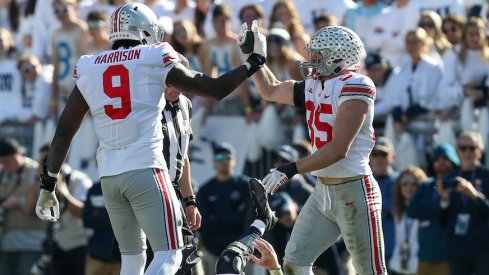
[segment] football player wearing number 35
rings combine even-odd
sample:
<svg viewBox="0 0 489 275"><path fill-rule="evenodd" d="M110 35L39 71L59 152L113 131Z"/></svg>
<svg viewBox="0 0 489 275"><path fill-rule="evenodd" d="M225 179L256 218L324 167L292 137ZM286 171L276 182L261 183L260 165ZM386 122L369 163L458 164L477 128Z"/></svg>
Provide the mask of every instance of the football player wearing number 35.
<svg viewBox="0 0 489 275"><path fill-rule="evenodd" d="M252 79L264 100L306 108L306 118L313 150L311 155L273 170L261 181L267 191L272 195L295 174L310 172L317 177L317 183L314 190L301 210L286 248L284 260L284 271L288 274L313 274L312 265L316 258L342 236L352 257L354 267L358 274L386 274L381 218L382 203L380 190L369 166L369 155L374 145L375 136L372 125L376 90L372 80L365 76L356 73L364 53L364 47L358 36L348 28L337 26L329 26L316 32L306 49L309 56L308 61L301 64L302 69L311 69L303 81L279 81L266 66L253 75ZM255 36L254 44L261 43Z"/></svg>
<svg viewBox="0 0 489 275"><path fill-rule="evenodd" d="M201 73L189 70L182 64L178 53L167 43L160 42L163 35L157 24L156 15L145 4L131 3L117 8L111 16L110 27L110 39L113 43L112 50L93 55L81 56L74 71L75 86L60 117L41 179L41 189L36 208L38 218L55 222L59 217L59 204L54 191L60 168L66 156L72 139L87 112L91 113L100 142L97 154L97 160L105 204L121 253L121 275L142 275L145 264L145 241L147 237L154 251L154 257L145 274L174 274L179 267L182 257L182 222L180 206L171 182L163 154L162 111L165 106L163 92L167 86L200 96L221 99L233 91L237 86L263 66L266 58L255 50L242 65L217 78L212 78Z"/></svg>

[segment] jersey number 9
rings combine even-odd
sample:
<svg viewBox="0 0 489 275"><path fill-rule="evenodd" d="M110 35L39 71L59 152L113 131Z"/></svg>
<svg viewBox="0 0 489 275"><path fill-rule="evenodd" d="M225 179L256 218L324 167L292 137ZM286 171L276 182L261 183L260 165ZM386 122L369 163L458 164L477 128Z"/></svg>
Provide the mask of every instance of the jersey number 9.
<svg viewBox="0 0 489 275"><path fill-rule="evenodd" d="M121 107L115 107L112 105L104 105L105 113L113 120L120 119L124 119L128 116L131 111L131 100L129 78L129 72L127 68L122 64L109 66L104 72L103 75L103 88L104 92L108 97L113 98L120 98L121 103Z"/></svg>

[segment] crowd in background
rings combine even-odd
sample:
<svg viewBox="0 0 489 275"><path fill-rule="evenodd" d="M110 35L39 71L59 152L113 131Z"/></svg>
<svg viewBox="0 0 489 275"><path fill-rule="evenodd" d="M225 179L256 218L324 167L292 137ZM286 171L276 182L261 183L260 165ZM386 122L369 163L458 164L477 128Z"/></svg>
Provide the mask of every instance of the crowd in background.
<svg viewBox="0 0 489 275"><path fill-rule="evenodd" d="M367 52L360 72L370 77L377 87L374 127L378 138L371 156L371 166L382 190L383 204L383 225L388 267L392 274L456 274L482 274L489 269L489 206L485 197L489 195L489 170L483 167L489 163L489 155L483 150L489 141L489 4L482 0L295 0L291 1L279 0L143 0L157 15L166 41L187 58L191 69L218 76L243 63L245 58L235 40L241 23L258 20L262 33L267 35L267 65L280 80L301 80L308 72L301 69L300 63L308 59L305 47L316 30L331 25L343 25L355 31L363 41ZM119 265L113 262L110 253L112 234L102 200L95 160L97 141L90 117L86 117L63 168L64 182L57 187L63 203L61 222L48 225L38 220L33 211L38 189L37 176L57 119L74 85L72 74L79 56L111 49L108 33L110 14L130 0L0 0L0 270L8 274L48 274L41 270L50 261L52 274L118 274ZM201 249L206 252L199 272L211 275L217 255L247 227L250 204L246 183L246 177L262 178L270 169L295 160L311 152L305 111L261 100L252 80L240 85L232 94L220 101L191 97L194 115L192 126L198 143L207 139L198 132L212 116L241 117L249 127L244 135L260 147L247 150L242 171L235 171L236 150L230 145L213 145L212 165L215 177L208 179L195 178L203 221L198 233ZM297 175L272 198L270 203L280 219L276 228L267 236L281 257L297 215L315 184L312 175ZM347 274L350 270L347 254L341 239L317 260L316 274ZM225 124L218 131L227 131ZM192 165L192 144L189 157Z"/></svg>

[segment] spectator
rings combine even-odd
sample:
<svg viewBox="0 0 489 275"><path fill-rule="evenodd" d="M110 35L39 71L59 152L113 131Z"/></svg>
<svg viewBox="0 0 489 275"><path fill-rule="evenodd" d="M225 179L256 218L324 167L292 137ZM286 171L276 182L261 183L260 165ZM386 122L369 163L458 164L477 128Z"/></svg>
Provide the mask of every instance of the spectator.
<svg viewBox="0 0 489 275"><path fill-rule="evenodd" d="M445 96L447 103L454 110L459 109L462 101L469 103L469 113L462 112L460 120L464 122L468 121L466 114L473 118L473 107L477 108L486 105L487 95L489 60L489 47L487 41L486 30L486 26L483 19L473 17L468 20L463 29L461 43L457 51L447 51L444 57L445 67L445 74L440 82L439 89ZM460 125L462 129L472 129L472 118L469 123Z"/></svg>
<svg viewBox="0 0 489 275"><path fill-rule="evenodd" d="M32 52L32 46L33 30L36 23L34 19L34 15L36 0L28 0L24 5L23 10L19 16L19 25L18 29L16 33L16 41L17 47L20 53L25 54ZM16 2L15 0L11 2Z"/></svg>
<svg viewBox="0 0 489 275"><path fill-rule="evenodd" d="M216 33L216 37L209 40L204 45L202 58L200 61L202 66L203 72L214 77L221 76L233 68L238 66L242 63L242 59L239 47L236 43L236 35L231 32L231 11L229 7L224 5L217 5L213 11L212 17L214 29ZM247 92L245 83L242 83L231 95L217 102L210 99L203 99L202 104L207 107L208 114L223 115L245 115L245 106L249 106L249 94Z"/></svg>
<svg viewBox="0 0 489 275"><path fill-rule="evenodd" d="M448 274L448 269L447 252L449 248L446 242L446 231L440 222L440 212L439 205L440 199L436 190L436 181L442 181L452 176L457 169L460 162L455 150L453 146L447 143L444 143L437 146L433 152L432 161L432 166L434 173L434 177L430 178L419 186L407 209L407 213L408 217L419 220L419 230L418 234L419 248L418 256L419 258L419 264L417 272L418 275L443 275Z"/></svg>
<svg viewBox="0 0 489 275"><path fill-rule="evenodd" d="M53 274L60 274L81 275L85 274L85 263L88 241L91 231L83 227L83 210L89 189L93 184L89 177L80 171L74 170L65 162L62 167L56 187L56 192L59 197L60 205L60 213L59 220L52 226L55 233L53 237L54 245L53 257L52 261L53 267Z"/></svg>
<svg viewBox="0 0 489 275"><path fill-rule="evenodd" d="M426 115L432 110L441 105L445 97L436 93L438 83L432 79L440 79L443 74L443 67L440 61L429 56L432 40L422 28L417 28L408 32L405 38L406 48L410 58L397 70L393 76L393 80L396 84L394 89L387 92L392 95L393 101L393 114L395 130L397 134L402 134L411 125L414 120L420 121L424 128L420 128L421 134L415 138L423 140L424 136L423 130L428 122ZM421 149L425 143L421 143ZM412 127L409 131L413 131Z"/></svg>
<svg viewBox="0 0 489 275"><path fill-rule="evenodd" d="M9 275L17 275L30 274L30 269L40 256L42 248L42 242L45 237L45 223L36 218L34 214L34 209L37 192L37 181L38 163L24 155L24 150L15 139L0 139L0 227L1 233L0 256L0 269L2 274Z"/></svg>
<svg viewBox="0 0 489 275"><path fill-rule="evenodd" d="M88 14L87 19L87 24L90 36L91 36L91 40L87 48L87 53L97 53L111 49L111 43L109 39L108 32L109 17L108 14L102 11L93 11Z"/></svg>
<svg viewBox="0 0 489 275"><path fill-rule="evenodd" d="M419 220L408 217L406 213L412 198L420 184L427 179L425 172L421 169L415 166L411 166L400 172L393 189L393 210L395 222L395 243L393 253L388 265L393 274L415 274L418 267L418 236Z"/></svg>
<svg viewBox="0 0 489 275"><path fill-rule="evenodd" d="M174 22L172 37L173 46L175 50L185 56L188 60L190 69L200 71L202 67L199 59L203 59L204 52L202 51L203 47L203 41L202 37L198 34L196 29L192 22L188 20L178 20Z"/></svg>
<svg viewBox="0 0 489 275"><path fill-rule="evenodd" d="M306 182L305 178L300 174L298 174L291 178L288 184L283 186L280 190L289 194L297 205L299 206L299 210L303 206L312 192L314 188ZM299 158L297 150L291 146L287 145L280 145L273 150L272 157L272 168L277 168L288 163L294 162L298 160Z"/></svg>
<svg viewBox="0 0 489 275"><path fill-rule="evenodd" d="M290 48L291 38L289 34L286 30L279 28L272 28L267 37L267 65L277 77L279 80L283 81L289 79L299 80L303 78L300 69L299 64L305 60L302 56L298 54Z"/></svg>
<svg viewBox="0 0 489 275"><path fill-rule="evenodd" d="M387 115L391 112L393 107L392 105L393 99L391 94L388 93L394 91L393 86L395 86L399 83L392 81L392 77L393 69L389 62L381 55L378 53L372 52L368 52L365 61L365 67L368 77L370 77L376 86L377 91L376 96L375 103L374 126L376 133L382 133Z"/></svg>
<svg viewBox="0 0 489 275"><path fill-rule="evenodd" d="M0 28L0 124L1 124L8 120L14 120L18 109L20 109L21 92L21 77L17 68L16 51L15 44L11 33L6 29Z"/></svg>
<svg viewBox="0 0 489 275"><path fill-rule="evenodd" d="M22 103L22 108L18 110L17 117L19 121L27 123L30 125L34 125L37 121L46 119L49 114L49 104L51 97L52 67L48 65L43 66L35 56L31 54L20 56L17 66L21 73L22 77L21 91Z"/></svg>
<svg viewBox="0 0 489 275"><path fill-rule="evenodd" d="M265 34L269 31L264 27L265 21L265 13L262 7L258 4L248 4L246 5L245 5L240 9L239 14L240 23L246 22L248 26L251 26L253 20L257 20L260 28L261 33Z"/></svg>
<svg viewBox="0 0 489 275"><path fill-rule="evenodd" d="M478 107L485 106L488 99L488 94L487 89L489 80L487 71L489 67L489 49L486 32L486 26L482 19L474 17L468 20L463 31L463 36L464 44L463 44L459 54L459 60L463 67L464 64L467 69L460 78L463 85L464 95L472 100L474 107Z"/></svg>
<svg viewBox="0 0 489 275"><path fill-rule="evenodd" d="M437 13L440 17L444 17L451 14L454 14L465 17L466 11L463 1L456 0L436 1L418 1L420 11L433 11Z"/></svg>
<svg viewBox="0 0 489 275"><path fill-rule="evenodd" d="M166 4L168 8L165 13L159 13L155 12L158 18L162 16L167 16L175 20L180 20L184 19L188 20L192 20L195 13L196 4L194 1L184 0L167 1L163 1L145 0L144 3L149 6L152 7L152 6Z"/></svg>
<svg viewBox="0 0 489 275"><path fill-rule="evenodd" d="M51 115L57 117L61 112L74 85L73 75L73 69L78 58L82 55L86 53L89 35L86 24L77 17L76 12L76 0L54 0L52 7L57 18L62 25L53 31L52 36L52 59L51 61L54 66L52 89Z"/></svg>
<svg viewBox="0 0 489 275"><path fill-rule="evenodd" d="M300 18L301 24L304 28L306 32L310 35L314 33L314 19L322 14L322 13L327 12L331 14L336 18L338 22L342 22L347 9L352 8L356 6L355 2L351 0L294 0L295 6L299 7L298 12Z"/></svg>
<svg viewBox="0 0 489 275"><path fill-rule="evenodd" d="M424 11L421 15L418 23L418 27L423 28L432 40L432 48L429 53L431 56L440 60L444 53L452 46L445 36L442 30L442 18L438 14L433 11Z"/></svg>
<svg viewBox="0 0 489 275"><path fill-rule="evenodd" d="M382 226L385 244L385 252L386 262L389 262L394 249L395 239L395 232L393 206L393 187L399 174L398 172L394 170L392 166L396 156L392 142L387 137L377 137L372 151L370 155L370 165L372 168L374 178L378 183L381 190L383 207L382 212Z"/></svg>
<svg viewBox="0 0 489 275"><path fill-rule="evenodd" d="M294 4L292 1L282 0L278 0L272 8L272 12L270 16L270 21L269 28L280 27L285 29L289 33L290 37L291 43L296 52L305 58L307 58L307 52L305 49L306 44L309 43L310 38L305 31L301 23L296 6Z"/></svg>
<svg viewBox="0 0 489 275"><path fill-rule="evenodd" d="M34 13L34 19L35 24L33 24L32 49L33 54L40 60L42 64L50 63L52 55L52 34L54 30L60 27L60 23L57 19L52 6L54 0L47 0L43 1L37 1L35 6Z"/></svg>
<svg viewBox="0 0 489 275"><path fill-rule="evenodd" d="M356 5L358 6L352 7L347 9L342 25L347 27L351 29L356 32L363 41L365 41L365 36L369 33L373 23L373 18L380 14L382 10L385 6L385 4L377 0L364 0Z"/></svg>
<svg viewBox="0 0 489 275"><path fill-rule="evenodd" d="M448 41L452 45L452 49L456 51L454 52L459 52L461 47L463 36L463 29L465 24L465 20L461 16L455 15L449 15L443 18L442 25L442 31L445 35Z"/></svg>
<svg viewBox="0 0 489 275"><path fill-rule="evenodd" d="M313 22L314 24L314 31L318 31L320 29L325 27L338 25L338 21L336 17L330 13L326 12L323 12L314 18Z"/></svg>
<svg viewBox="0 0 489 275"><path fill-rule="evenodd" d="M0 4L0 14L2 14L2 18L0 20L0 28L4 28L11 32L15 34L18 31L20 14L19 9L19 3L16 1L1 1Z"/></svg>
<svg viewBox="0 0 489 275"><path fill-rule="evenodd" d="M211 21L211 14L214 7L215 7L214 0L196 0L196 5L194 17L195 19L194 24L197 29L198 34L202 37L208 39L212 38L215 34L214 30L212 30Z"/></svg>
<svg viewBox="0 0 489 275"><path fill-rule="evenodd" d="M489 170L481 166L479 162L484 151L484 146L481 136L475 132L464 132L459 135L457 142L457 150L460 161L460 168L457 172L454 180L437 181L437 189L440 199L440 205L442 213L442 222L446 225L448 237L447 243L448 249L449 275L467 275L472 274L479 275L486 274L489 269L489 240L486 235L489 230L489 182Z"/></svg>
<svg viewBox="0 0 489 275"><path fill-rule="evenodd" d="M214 145L213 149L214 157L214 167L217 175L204 183L199 190L197 197L202 218L202 224L200 229L201 243L205 252L202 260L204 267L204 274L214 274L215 270L215 264L219 256L228 244L232 242L240 236L247 223L246 217L249 211L251 202L248 192L248 180L246 176L235 174L233 170L236 164L236 160L235 151L230 144L225 143Z"/></svg>
<svg viewBox="0 0 489 275"><path fill-rule="evenodd" d="M115 5L112 2L114 1L106 0L81 0L78 5L77 8L77 13L78 17L82 20L88 20L88 17L90 13L94 12L99 13L112 14L115 9Z"/></svg>
<svg viewBox="0 0 489 275"><path fill-rule="evenodd" d="M99 181L89 188L83 210L83 223L84 227L93 229L93 234L88 241L88 245L85 269L85 275L116 275L120 273L120 263L112 261L111 256L112 242L115 238L112 229L108 214L103 200L101 184Z"/></svg>
<svg viewBox="0 0 489 275"><path fill-rule="evenodd" d="M383 10L375 19L371 29L365 40L365 44L367 48L377 51L389 61L393 68L402 65L407 58L405 44L405 39L407 32L415 28L420 15L420 11L418 8L418 0L395 0L390 7Z"/></svg>

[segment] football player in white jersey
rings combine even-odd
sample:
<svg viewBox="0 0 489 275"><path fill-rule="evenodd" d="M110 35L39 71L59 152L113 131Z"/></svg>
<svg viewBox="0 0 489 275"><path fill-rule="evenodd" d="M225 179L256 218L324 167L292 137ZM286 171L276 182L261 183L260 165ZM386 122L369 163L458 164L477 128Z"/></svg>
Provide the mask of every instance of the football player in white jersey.
<svg viewBox="0 0 489 275"><path fill-rule="evenodd" d="M145 236L149 240L155 254L145 274L175 274L182 257L181 249L183 245L181 230L182 222L179 204L172 186L163 155L162 111L165 105L163 91L167 85L196 95L220 99L232 92L235 88L259 69L265 62L264 49L257 50L242 65L217 78L211 78L201 73L189 70L180 63L179 54L167 43L161 43L162 33L158 27L156 15L145 4L131 3L117 8L111 16L110 29L110 38L113 43L112 50L93 55L82 56L78 61L74 73L76 84L60 117L41 181L41 189L36 208L36 214L43 220L56 221L59 216L59 205L54 192L58 174L71 142L85 115L90 111L100 143L97 153L97 160L105 203L122 256L121 275L143 274L145 262Z"/></svg>
<svg viewBox="0 0 489 275"><path fill-rule="evenodd" d="M375 136L372 124L374 112L375 86L370 78L356 73L364 53L364 47L358 36L352 30L339 26L331 26L318 30L307 47L309 62L303 63L304 67L312 69L304 81L279 81L266 66L253 75L252 79L265 100L306 108L306 117L313 149L312 154L295 162L271 170L262 182L267 192L273 194L295 174L311 172L318 179L315 188L300 213L285 251L284 268L286 274L312 274L312 264L319 255L329 247L342 235L348 250L352 256L354 266L358 274L386 274L381 218L381 196L379 186L372 176L372 172L368 164L370 153L374 145ZM255 45L264 43L257 28L252 28Z"/></svg>

